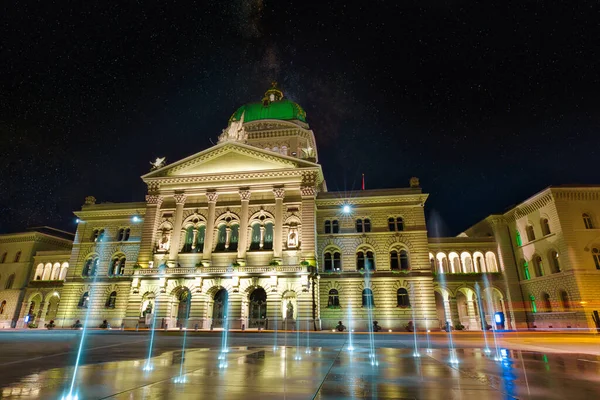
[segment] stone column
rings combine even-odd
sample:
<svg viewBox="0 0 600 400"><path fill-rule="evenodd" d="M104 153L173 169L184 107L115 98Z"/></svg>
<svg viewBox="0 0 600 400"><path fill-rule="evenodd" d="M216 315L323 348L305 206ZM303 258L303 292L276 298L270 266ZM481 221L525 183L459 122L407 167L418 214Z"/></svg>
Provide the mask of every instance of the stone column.
<svg viewBox="0 0 600 400"><path fill-rule="evenodd" d="M175 263L175 267L177 266L176 263L179 251L181 234L181 230L183 219L183 209L186 199L186 195L182 193L173 195L176 203L176 208L174 218L174 223L173 230L169 252L169 260Z"/></svg>
<svg viewBox="0 0 600 400"><path fill-rule="evenodd" d="M283 219L283 200L285 195L285 191L283 187L275 188L273 190L276 202L275 209L274 241L273 247L274 253L274 259L281 259L282 255L282 241Z"/></svg>
<svg viewBox="0 0 600 400"><path fill-rule="evenodd" d="M212 251L214 235L215 211L216 204L218 197L218 193L214 192L207 192L206 194L208 201L208 212L206 228L204 246L203 257L203 261L210 262L211 260Z"/></svg>
<svg viewBox="0 0 600 400"><path fill-rule="evenodd" d="M315 201L316 189L312 186L301 186L301 194L302 198L301 205L302 208L301 213L302 228L301 235L301 243L302 257L308 260L315 260L316 238L316 208Z"/></svg>
<svg viewBox="0 0 600 400"><path fill-rule="evenodd" d="M153 260L154 249L156 245L156 235L160 218L160 207L164 199L158 195L147 195L146 198L147 206L142 230L140 247L138 259L138 263L146 268L149 262Z"/></svg>
<svg viewBox="0 0 600 400"><path fill-rule="evenodd" d="M458 310L458 306L456 297L449 297L448 302L449 312L449 316L446 317L450 319L453 326L453 327L460 323L460 315Z"/></svg>
<svg viewBox="0 0 600 400"><path fill-rule="evenodd" d="M476 307L475 300L467 300L467 309L469 320L469 330L480 330L481 326L479 322L476 314L475 307Z"/></svg>
<svg viewBox="0 0 600 400"><path fill-rule="evenodd" d="M241 200L241 204L240 225L239 232L238 255L238 259L242 262L245 258L248 245L248 236L249 202L251 194L249 190L245 189L241 189L239 192Z"/></svg>

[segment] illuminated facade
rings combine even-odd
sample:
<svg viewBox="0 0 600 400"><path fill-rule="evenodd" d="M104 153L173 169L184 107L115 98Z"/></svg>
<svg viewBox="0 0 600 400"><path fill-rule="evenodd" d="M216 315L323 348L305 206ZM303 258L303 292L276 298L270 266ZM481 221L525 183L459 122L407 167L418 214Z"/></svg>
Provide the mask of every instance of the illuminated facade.
<svg viewBox="0 0 600 400"><path fill-rule="evenodd" d="M44 319L48 310L42 303L44 297L37 297L33 299L33 308L30 309L31 299L25 295L33 279L31 275L36 271L36 261L43 259L44 264L37 267L41 278L48 282L52 281L56 287L54 291L59 290L65 278L65 272L69 265L64 263L69 259L72 243L72 235L65 232L59 231L44 227L27 232L0 235L0 329L23 327L25 316L30 315L30 320L39 321ZM42 255L54 254L50 258L46 258Z"/></svg>
<svg viewBox="0 0 600 400"><path fill-rule="evenodd" d="M515 246L509 233L524 222L547 215L551 232L535 244L539 254L559 253L562 276L572 277L572 285L584 286L565 255L572 240L560 232L557 214L547 210L528 218L523 212L533 208L521 205L507 214L489 217L457 237L428 239L424 211L427 196L413 177L406 188L359 191L351 194L328 191L318 158L315 137L300 106L284 98L280 90L272 86L260 102L247 104L235 111L215 146L168 165L160 158L153 163L151 172L141 177L149 189L144 202L99 204L91 195L76 216L80 220L71 252L37 253L26 275L30 280L23 292L18 325L30 314L40 326L52 319L58 327L67 327L88 316L89 326L98 326L106 319L113 327L142 328L152 325L169 329L185 325L202 329L239 328L333 329L340 320L356 329L367 330L373 318L383 329L404 330L411 320L420 328L441 329L447 322L460 329L477 330L492 324L494 313L503 312L506 328L540 326L551 320L554 327L590 325L583 312L572 310L543 317L540 312L524 313L522 291L531 292L538 304L547 277L520 279L514 259L537 260L526 245ZM587 291L567 286L569 306L585 298ZM577 235L593 250L593 228ZM589 215L600 215L597 202L586 205ZM578 205L564 213L577 213ZM553 246L540 248L546 241Z"/></svg>
<svg viewBox="0 0 600 400"><path fill-rule="evenodd" d="M591 314L595 310L600 311L600 205L600 186L566 185L546 188L503 214L492 215L465 231L469 237L493 237L497 243L505 270L504 276L519 326L533 328L596 328Z"/></svg>

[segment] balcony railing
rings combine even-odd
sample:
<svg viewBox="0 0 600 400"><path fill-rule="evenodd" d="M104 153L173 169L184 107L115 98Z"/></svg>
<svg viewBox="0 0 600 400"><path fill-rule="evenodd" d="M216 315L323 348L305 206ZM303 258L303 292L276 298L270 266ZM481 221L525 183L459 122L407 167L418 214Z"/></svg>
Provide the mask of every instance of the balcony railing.
<svg viewBox="0 0 600 400"><path fill-rule="evenodd" d="M281 273L308 272L308 267L297 265L280 265L278 266L241 266L237 267L231 266L217 266L182 268L168 268L164 269L164 273L170 275L192 275L198 273L232 273L236 272L245 273ZM134 274L139 275L158 275L161 273L161 269L157 268L142 268L134 271Z"/></svg>

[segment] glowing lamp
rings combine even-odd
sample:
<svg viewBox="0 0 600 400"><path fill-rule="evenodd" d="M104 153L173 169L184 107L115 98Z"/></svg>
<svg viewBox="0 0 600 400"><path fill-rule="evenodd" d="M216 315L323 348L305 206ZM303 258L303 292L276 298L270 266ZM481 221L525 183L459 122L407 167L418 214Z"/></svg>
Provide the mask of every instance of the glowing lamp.
<svg viewBox="0 0 600 400"><path fill-rule="evenodd" d="M140 222L141 222L141 218L139 216L135 215L131 218L131 221L135 223Z"/></svg>
<svg viewBox="0 0 600 400"><path fill-rule="evenodd" d="M346 204L342 206L342 211L344 214L348 214L351 212L351 208L350 205Z"/></svg>
<svg viewBox="0 0 600 400"><path fill-rule="evenodd" d="M78 218L75 220L76 224L79 224L83 222L81 219Z"/></svg>

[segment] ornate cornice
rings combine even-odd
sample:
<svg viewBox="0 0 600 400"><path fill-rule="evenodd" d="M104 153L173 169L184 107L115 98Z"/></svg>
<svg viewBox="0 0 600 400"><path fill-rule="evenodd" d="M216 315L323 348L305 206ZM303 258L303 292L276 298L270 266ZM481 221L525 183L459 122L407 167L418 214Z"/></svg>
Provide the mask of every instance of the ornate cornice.
<svg viewBox="0 0 600 400"><path fill-rule="evenodd" d="M342 198L328 199L321 199L317 198L316 202L319 207L324 206L339 206L345 203L346 199L353 205L377 205L394 203L394 206L414 207L419 206L424 203L426 196L422 195L417 196L413 195L399 195L397 196L384 196L360 197L350 197L347 199Z"/></svg>
<svg viewBox="0 0 600 400"><path fill-rule="evenodd" d="M316 194L316 188L313 186L302 186L300 189L302 198L303 197L314 197Z"/></svg>
<svg viewBox="0 0 600 400"><path fill-rule="evenodd" d="M304 167L300 169L297 168L291 169L263 171L244 173L238 173L234 172L215 175L190 175L171 177L160 177L146 178L150 181L159 181L161 185L185 184L222 182L226 182L255 179L258 180L263 180L271 178L294 177L302 177L303 171L309 170L313 170L317 173L318 167Z"/></svg>

